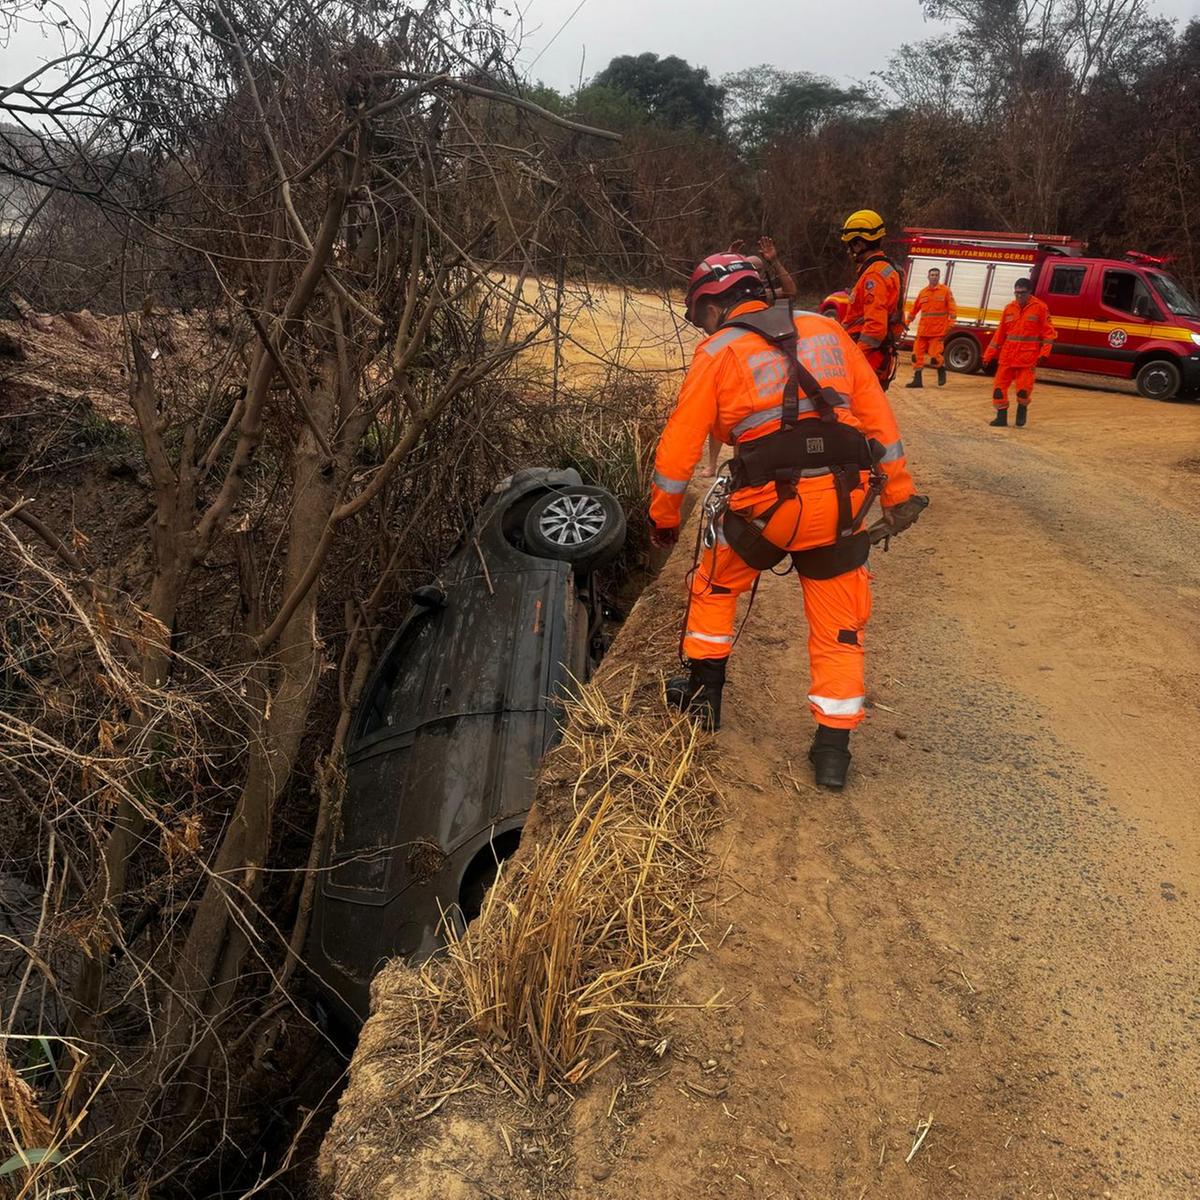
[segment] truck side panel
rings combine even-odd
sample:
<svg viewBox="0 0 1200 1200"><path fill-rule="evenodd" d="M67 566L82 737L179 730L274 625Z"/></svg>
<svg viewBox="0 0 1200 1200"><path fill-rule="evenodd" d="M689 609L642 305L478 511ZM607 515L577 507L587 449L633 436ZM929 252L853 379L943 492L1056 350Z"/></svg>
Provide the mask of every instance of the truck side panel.
<svg viewBox="0 0 1200 1200"><path fill-rule="evenodd" d="M978 324L983 318L986 293L989 275L988 263L963 259L951 261L948 284L955 298L958 316L957 324Z"/></svg>

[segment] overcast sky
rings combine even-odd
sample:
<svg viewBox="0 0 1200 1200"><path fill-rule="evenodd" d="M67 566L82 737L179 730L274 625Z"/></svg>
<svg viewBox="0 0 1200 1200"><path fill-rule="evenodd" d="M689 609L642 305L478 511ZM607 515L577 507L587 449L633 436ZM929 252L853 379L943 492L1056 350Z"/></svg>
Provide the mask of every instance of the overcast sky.
<svg viewBox="0 0 1200 1200"><path fill-rule="evenodd" d="M525 33L519 62L531 76L564 90L578 83L581 57L586 53L584 79L600 71L615 55L646 52L678 55L694 65L707 67L713 76L766 62L783 69L827 75L842 83L863 79L886 66L892 51L902 44L938 34L943 27L924 20L919 0L754 0L744 6L734 0L613 0L575 0L516 0ZM1200 15L1200 0L1151 0L1151 7L1163 16L1181 20Z"/></svg>
<svg viewBox="0 0 1200 1200"><path fill-rule="evenodd" d="M892 51L903 43L935 35L941 27L923 19L919 0L755 0L742 6L735 0L528 0L510 0L512 32L523 44L518 64L532 77L566 90L578 82L582 57L584 79L600 71L615 55L649 52L680 55L694 65L707 67L713 76L766 62L784 69L820 73L843 83L864 79L885 67ZM26 27L0 49L0 83L11 83L56 54L56 44ZM1200 14L1200 0L1151 0L1152 9L1181 21ZM89 6L99 13L108 0L59 0L71 12Z"/></svg>

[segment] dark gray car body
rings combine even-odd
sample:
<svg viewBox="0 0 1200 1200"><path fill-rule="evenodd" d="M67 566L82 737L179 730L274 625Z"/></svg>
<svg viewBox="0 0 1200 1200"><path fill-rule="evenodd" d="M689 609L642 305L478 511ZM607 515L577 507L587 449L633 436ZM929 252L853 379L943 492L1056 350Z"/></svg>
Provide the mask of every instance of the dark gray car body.
<svg viewBox="0 0 1200 1200"><path fill-rule="evenodd" d="M348 751L346 799L318 887L308 961L327 985L362 1017L367 1013L370 980L385 960L400 955L418 962L442 946L442 919L463 923L464 889L471 890L515 844L531 806L538 764L558 737L562 698L588 671L591 618L586 579L568 562L533 556L513 544L522 513L547 490L581 482L576 472L536 469L517 473L497 486L442 574L443 605L414 604L379 661L356 718Z"/></svg>

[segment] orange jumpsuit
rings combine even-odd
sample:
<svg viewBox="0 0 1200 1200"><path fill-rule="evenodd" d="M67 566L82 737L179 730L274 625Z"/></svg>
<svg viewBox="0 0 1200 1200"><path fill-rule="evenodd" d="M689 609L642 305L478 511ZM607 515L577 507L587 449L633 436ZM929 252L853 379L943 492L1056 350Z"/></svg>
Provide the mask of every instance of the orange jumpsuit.
<svg viewBox="0 0 1200 1200"><path fill-rule="evenodd" d="M700 343L657 448L649 517L660 528L678 527L683 494L710 433L728 445L774 433L781 428L786 366L784 355L751 330L724 327ZM863 636L872 605L868 571L864 565L827 580L800 578L809 628L810 708L819 724L851 729L862 719L865 701ZM895 418L874 374L847 335L834 321L806 312L795 316L800 359L822 385L839 395L837 419L858 427L885 446L882 463L887 478L882 500L888 506L901 503L915 493ZM738 596L750 588L758 575L719 535L713 550L704 552L693 576L683 650L690 659L725 658L731 653ZM825 472L797 481L795 498L783 502L764 530L769 541L793 551L833 544L837 536L837 494L832 474ZM730 507L749 516L763 513L778 500L775 484L742 489L731 497ZM800 420L818 420L812 403L800 393ZM851 497L856 512L866 496L867 472ZM752 300L733 309L732 317L767 307Z"/></svg>
<svg viewBox="0 0 1200 1200"><path fill-rule="evenodd" d="M1056 336L1047 304L1031 295L1023 309L1014 299L1005 307L998 327L983 356L985 362L990 362L999 352L999 367L995 376L993 403L997 409L1008 409L1008 387L1015 382L1019 404L1029 404L1035 380L1035 366L1040 359L1048 356Z"/></svg>
<svg viewBox="0 0 1200 1200"><path fill-rule="evenodd" d="M911 311L909 321L914 320L920 313L918 332L913 344L912 363L915 369L922 368L927 353L931 367L943 367L944 336L957 319L957 307L952 293L947 285L938 284L925 286L918 294Z"/></svg>
<svg viewBox="0 0 1200 1200"><path fill-rule="evenodd" d="M882 385L886 388L894 372L895 344L904 330L901 300L903 277L882 252L877 251L867 255L860 267L858 278L852 288L844 322L846 330L859 346Z"/></svg>

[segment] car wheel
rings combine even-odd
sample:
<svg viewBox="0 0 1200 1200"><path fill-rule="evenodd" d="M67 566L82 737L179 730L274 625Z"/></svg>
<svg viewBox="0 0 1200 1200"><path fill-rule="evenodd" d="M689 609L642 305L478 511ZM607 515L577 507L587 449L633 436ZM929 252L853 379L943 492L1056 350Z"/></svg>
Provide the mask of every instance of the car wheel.
<svg viewBox="0 0 1200 1200"><path fill-rule="evenodd" d="M581 485L558 489L538 498L530 508L525 518L523 533L527 550L534 555L570 562L583 571L591 571L613 560L623 547L626 534L626 519L620 504L610 492L600 487Z"/></svg>
<svg viewBox="0 0 1200 1200"><path fill-rule="evenodd" d="M1136 376L1136 383L1139 393L1144 397L1156 400L1168 400L1178 395L1182 380L1181 372L1176 364L1166 359L1154 359L1142 365L1138 370Z"/></svg>
<svg viewBox="0 0 1200 1200"><path fill-rule="evenodd" d="M969 336L960 336L950 340L945 347L945 364L951 370L962 373L974 373L980 368L981 352L978 344L974 338Z"/></svg>

